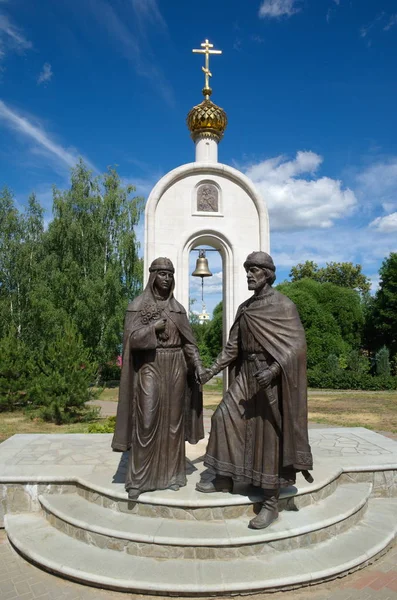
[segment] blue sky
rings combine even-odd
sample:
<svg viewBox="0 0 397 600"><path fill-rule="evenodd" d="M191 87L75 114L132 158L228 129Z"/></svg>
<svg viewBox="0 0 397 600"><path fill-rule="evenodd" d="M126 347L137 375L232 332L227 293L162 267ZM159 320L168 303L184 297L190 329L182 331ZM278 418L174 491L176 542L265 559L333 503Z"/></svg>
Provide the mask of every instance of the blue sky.
<svg viewBox="0 0 397 600"><path fill-rule="evenodd" d="M191 53L206 37L224 52L211 60L213 100L226 110L230 121L219 151L219 161L238 167L253 179L267 201L270 215L271 250L278 267L278 281L286 278L292 265L312 259L322 266L328 261L358 261L376 286L381 260L397 247L397 5L395 0L268 0L187 2L179 0L0 0L0 185L9 184L21 206L34 190L50 215L52 183L65 188L70 168L81 155L98 173L115 164L124 179L137 185L138 191L146 196L158 178L173 168L194 159L194 147L185 124L186 113L201 100L202 58ZM220 265L211 252L214 277L206 281L207 305L210 311L220 298Z"/></svg>

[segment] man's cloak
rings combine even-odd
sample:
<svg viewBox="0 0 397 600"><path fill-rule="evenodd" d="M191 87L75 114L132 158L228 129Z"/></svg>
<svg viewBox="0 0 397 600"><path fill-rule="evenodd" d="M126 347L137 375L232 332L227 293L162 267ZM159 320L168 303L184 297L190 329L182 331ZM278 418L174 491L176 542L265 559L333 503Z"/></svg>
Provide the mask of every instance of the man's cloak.
<svg viewBox="0 0 397 600"><path fill-rule="evenodd" d="M295 305L291 300L276 290L272 290L265 302L248 300L241 304L237 312L235 321L232 327L238 327L239 320L244 314L248 326L254 338L264 351L274 358L281 367L281 397L279 406L282 417L282 467L293 466L297 471L313 469L313 463L311 451L308 439L307 416L306 340L304 330ZM238 374L241 357L239 356L234 367L235 376Z"/></svg>

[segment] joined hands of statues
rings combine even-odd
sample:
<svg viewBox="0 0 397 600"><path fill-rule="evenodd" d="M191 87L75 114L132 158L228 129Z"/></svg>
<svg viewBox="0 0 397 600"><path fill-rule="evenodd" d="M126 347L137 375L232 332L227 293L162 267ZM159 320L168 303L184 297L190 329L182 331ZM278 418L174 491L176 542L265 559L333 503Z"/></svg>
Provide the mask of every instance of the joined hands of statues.
<svg viewBox="0 0 397 600"><path fill-rule="evenodd" d="M196 369L196 380L198 384L202 385L208 381L208 379L205 379L207 373L207 369L205 368L201 365L198 365Z"/></svg>
<svg viewBox="0 0 397 600"><path fill-rule="evenodd" d="M155 322L155 331L159 333L164 331L166 327L166 318L162 318Z"/></svg>
<svg viewBox="0 0 397 600"><path fill-rule="evenodd" d="M266 388L271 384L273 377L273 376L272 372L268 369L263 369L265 370L260 370L255 373L254 372L255 379L256 378L258 383L261 388Z"/></svg>
<svg viewBox="0 0 397 600"><path fill-rule="evenodd" d="M209 381L213 376L212 370L210 369L208 369L202 368L202 371L200 371L199 378L199 382L202 386L203 385Z"/></svg>

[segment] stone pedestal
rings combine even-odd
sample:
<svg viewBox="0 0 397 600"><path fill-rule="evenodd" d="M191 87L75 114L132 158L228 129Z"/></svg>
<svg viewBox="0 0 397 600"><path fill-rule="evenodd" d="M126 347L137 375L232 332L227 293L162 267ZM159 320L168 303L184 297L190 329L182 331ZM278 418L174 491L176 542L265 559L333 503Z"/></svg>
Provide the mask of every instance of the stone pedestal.
<svg viewBox="0 0 397 600"><path fill-rule="evenodd" d="M241 485L231 494L200 494L194 490L200 476L205 442L187 448L188 485L177 492L166 490L142 494L137 502L129 502L122 485L126 456L110 451L110 435L16 435L0 446L1 500L8 536L20 553L34 563L61 576L96 586L135 592L181 595L231 594L294 588L338 577L368 564L393 544L397 530L397 443L362 428L311 429L311 442L315 459L314 483L309 484L299 477L297 486L282 491L280 502L280 518L269 528L261 531L249 530L246 525L258 509L261 495Z"/></svg>

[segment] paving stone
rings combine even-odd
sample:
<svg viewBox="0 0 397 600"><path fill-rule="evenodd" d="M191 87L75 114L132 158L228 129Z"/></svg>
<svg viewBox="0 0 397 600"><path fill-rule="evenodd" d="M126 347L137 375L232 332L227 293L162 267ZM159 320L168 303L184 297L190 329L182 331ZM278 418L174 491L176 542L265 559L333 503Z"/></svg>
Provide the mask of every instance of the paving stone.
<svg viewBox="0 0 397 600"><path fill-rule="evenodd" d="M23 594L31 592L31 589L29 585L26 581L22 581L15 583L14 581L15 588L19 595L23 595Z"/></svg>
<svg viewBox="0 0 397 600"><path fill-rule="evenodd" d="M47 591L45 584L42 582L38 582L33 584L30 586L32 592L35 597L39 597L44 594L48 592Z"/></svg>

